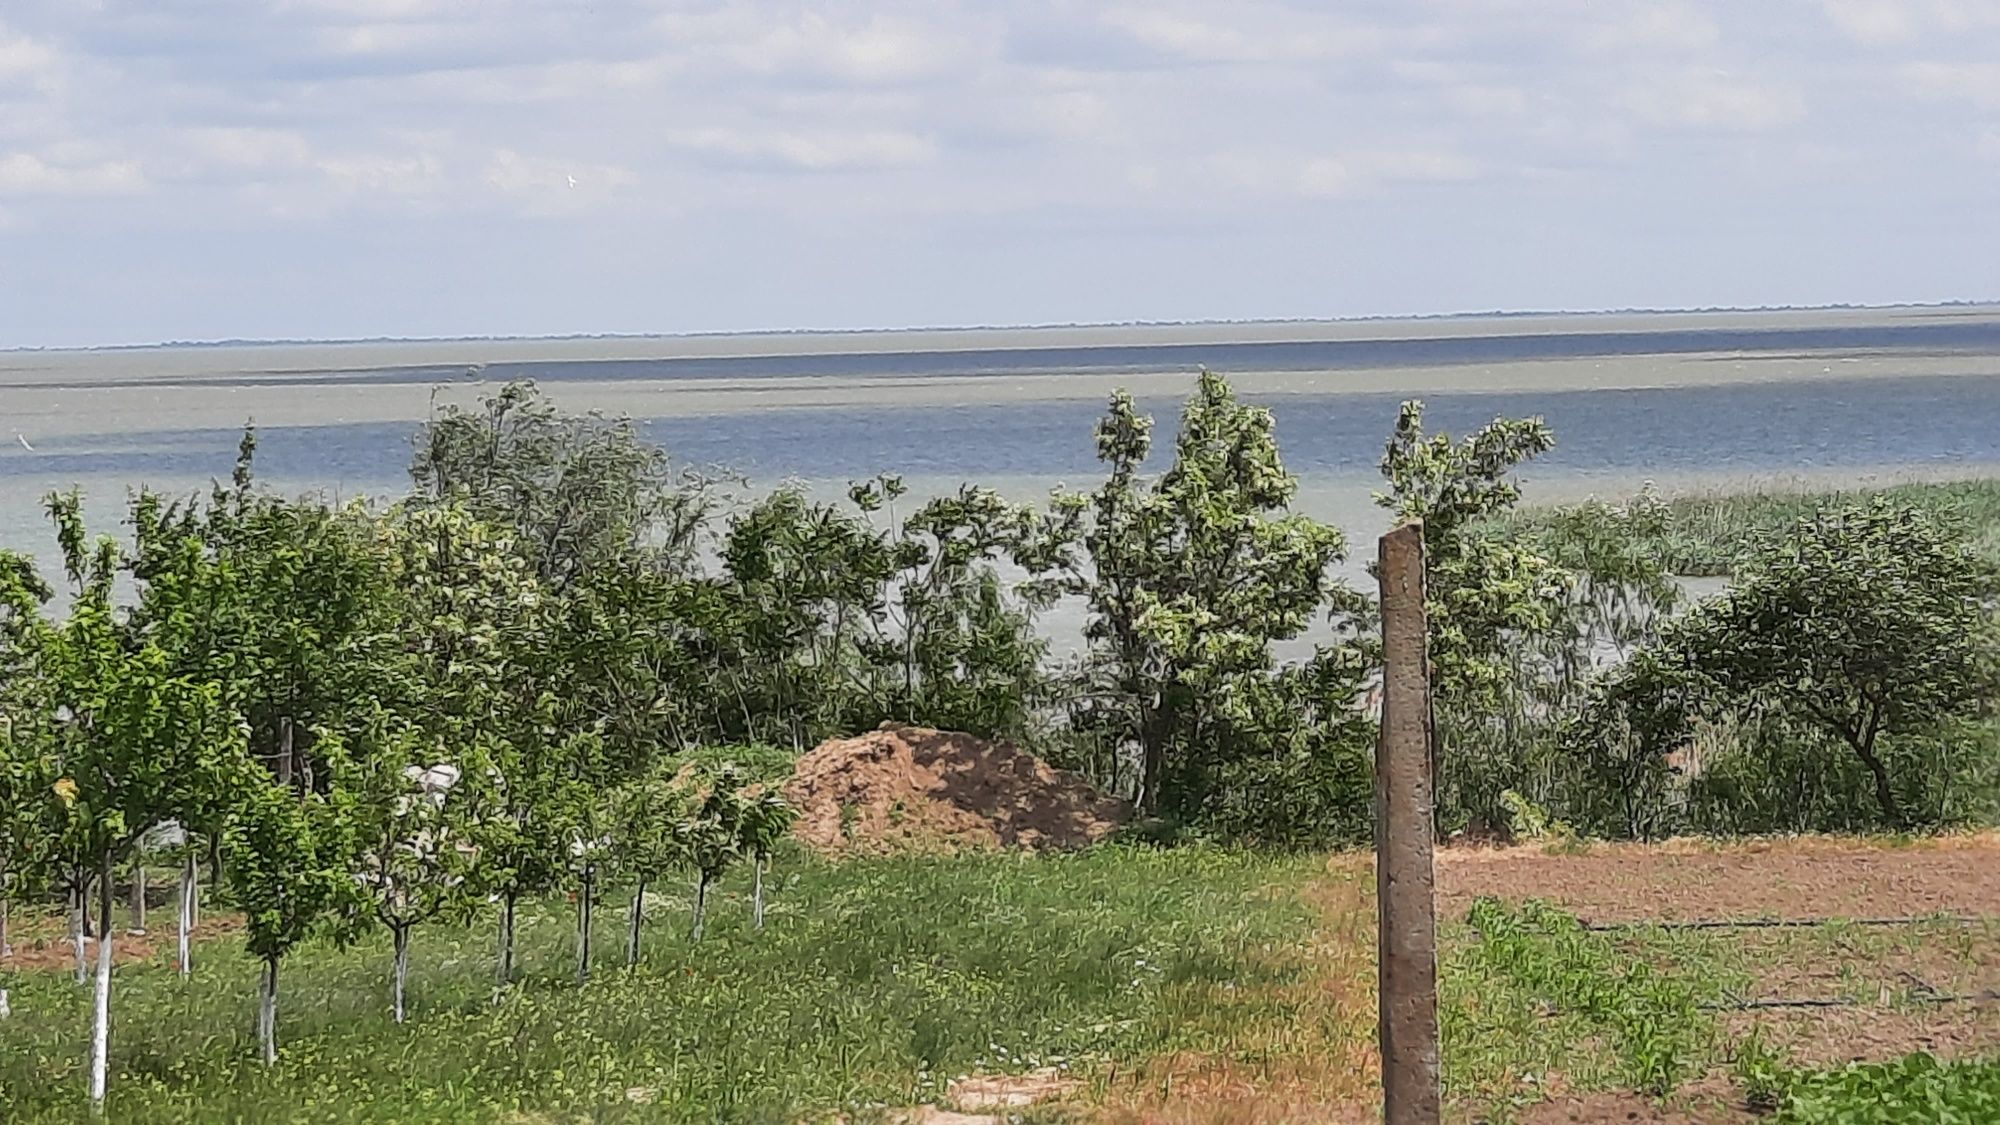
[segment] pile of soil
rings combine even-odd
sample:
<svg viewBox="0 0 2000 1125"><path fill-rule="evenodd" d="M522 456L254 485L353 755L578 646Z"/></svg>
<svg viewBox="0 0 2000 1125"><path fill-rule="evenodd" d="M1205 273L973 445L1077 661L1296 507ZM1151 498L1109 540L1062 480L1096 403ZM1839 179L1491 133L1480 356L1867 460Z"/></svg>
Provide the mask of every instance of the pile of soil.
<svg viewBox="0 0 2000 1125"><path fill-rule="evenodd" d="M1011 745L933 729L886 724L882 729L854 738L829 740L801 758L784 795L800 813L795 835L810 846L829 853L997 848L1068 849L1083 847L1104 838L1131 814L1127 803L1103 795L1079 775L1051 767L1036 756Z"/></svg>

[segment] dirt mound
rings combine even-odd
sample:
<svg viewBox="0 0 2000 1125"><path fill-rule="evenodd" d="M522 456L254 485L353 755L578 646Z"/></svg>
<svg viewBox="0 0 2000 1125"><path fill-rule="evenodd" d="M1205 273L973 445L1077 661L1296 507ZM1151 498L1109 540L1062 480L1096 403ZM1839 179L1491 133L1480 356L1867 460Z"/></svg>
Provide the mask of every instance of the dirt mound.
<svg viewBox="0 0 2000 1125"><path fill-rule="evenodd" d="M1051 850L1081 847L1104 838L1130 814L1127 804L1101 794L1079 775L1050 767L1034 755L1005 743L990 742L969 735L885 724L884 728L855 738L829 740L800 759L784 793L800 814L795 834L808 845L827 852L1016 847Z"/></svg>

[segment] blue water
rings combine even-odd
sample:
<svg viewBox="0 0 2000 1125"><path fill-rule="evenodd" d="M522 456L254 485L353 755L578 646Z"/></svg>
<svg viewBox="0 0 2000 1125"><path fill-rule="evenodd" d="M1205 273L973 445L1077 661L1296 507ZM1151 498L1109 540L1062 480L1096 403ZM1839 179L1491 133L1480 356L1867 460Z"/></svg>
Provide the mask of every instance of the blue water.
<svg viewBox="0 0 2000 1125"><path fill-rule="evenodd" d="M1937 376L1747 383L1651 389L1601 389L1428 395L1426 416L1433 427L1460 433L1501 415L1543 415L1557 434L1557 450L1537 468L1547 475L1747 475L1896 465L1933 472L1958 464L2000 463L2000 377ZM1102 404L1076 400L1043 400L991 405L783 407L752 413L643 419L644 433L687 461L732 467L765 484L787 477L838 481L888 471L925 478L1064 477L1080 482L1095 471L1092 429ZM182 482L228 473L240 431L232 427L48 438L31 454L0 450L0 487L45 489L83 478ZM260 429L259 466L270 478L372 492L398 487L411 450L413 423L337 423ZM1289 393L1250 398L1273 406L1288 467L1303 475L1368 473L1377 462L1402 396L1391 393L1331 394ZM1177 400L1140 400L1161 419L1158 440L1169 441Z"/></svg>

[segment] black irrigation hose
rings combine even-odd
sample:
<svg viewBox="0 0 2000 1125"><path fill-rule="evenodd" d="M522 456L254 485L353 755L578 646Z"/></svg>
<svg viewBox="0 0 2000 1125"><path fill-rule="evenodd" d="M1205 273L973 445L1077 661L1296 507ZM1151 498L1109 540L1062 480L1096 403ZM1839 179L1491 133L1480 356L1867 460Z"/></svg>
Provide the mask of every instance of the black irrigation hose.
<svg viewBox="0 0 2000 1125"><path fill-rule="evenodd" d="M1863 1007L1867 1002L1851 998L1818 999L1814 998L1776 998L1723 1003L1704 1003L1696 1006L1701 1011L1729 1011L1767 1009L1805 1009ZM2000 1001L2000 991L1987 990L1978 992L1944 995L1932 994L1913 997L1913 1002L1920 1004L1937 1004L1993 1002Z"/></svg>
<svg viewBox="0 0 2000 1125"><path fill-rule="evenodd" d="M1652 928L1668 930L1694 930L1752 928L1807 928L1839 924L1869 927L1904 926L1932 922L1945 922L1962 925L1977 925L2000 920L1996 917L1975 915L1938 915L1934 914L1891 918L1733 919L1682 921L1647 920L1643 921L1599 922L1579 920L1586 931L1605 932Z"/></svg>

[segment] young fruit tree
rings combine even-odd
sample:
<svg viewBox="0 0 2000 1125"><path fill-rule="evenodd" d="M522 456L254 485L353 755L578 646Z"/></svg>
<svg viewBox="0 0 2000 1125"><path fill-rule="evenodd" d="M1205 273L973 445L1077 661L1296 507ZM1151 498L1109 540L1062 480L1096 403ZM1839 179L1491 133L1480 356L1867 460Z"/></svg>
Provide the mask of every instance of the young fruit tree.
<svg viewBox="0 0 2000 1125"><path fill-rule="evenodd" d="M685 827L692 822L692 791L664 772L657 771L620 787L610 795L608 812L611 832L621 867L634 881L634 892L629 912L625 967L634 968L640 961L646 895L651 886L692 864Z"/></svg>
<svg viewBox="0 0 2000 1125"><path fill-rule="evenodd" d="M247 951L262 962L257 1023L261 1059L267 1066L276 1063L280 964L289 952L321 926L354 906L359 891L352 875L354 848L349 811L340 806L351 794L337 790L330 796L313 790L301 794L259 769L244 776L238 805L221 838L226 877L235 904L244 913Z"/></svg>
<svg viewBox="0 0 2000 1125"><path fill-rule="evenodd" d="M21 619L13 627L26 667L24 688L41 706L12 720L14 743L30 742L54 779L43 797L53 834L53 870L80 900L92 885L98 894L97 961L90 1074L90 1101L101 1112L107 1087L114 952L112 877L146 833L192 809L223 801L248 758L242 721L224 705L220 688L176 674L175 661L150 632L126 627L112 600L121 551L111 539L87 545L77 493L51 497L49 507L74 595L69 616L59 623L44 619L14 579L1 597ZM171 605L156 607L170 617Z"/></svg>
<svg viewBox="0 0 2000 1125"><path fill-rule="evenodd" d="M752 899L753 929L763 929L765 913L764 876L772 854L778 843L783 840L797 818L797 811L775 790L766 789L746 801L741 810L739 827L741 851L750 856L753 864L753 892Z"/></svg>
<svg viewBox="0 0 2000 1125"><path fill-rule="evenodd" d="M477 849L471 844L470 785L460 785L467 771L461 765L436 759L442 748L415 731L383 718L354 740L324 736L334 768L333 788L352 835L350 878L354 884L359 908L348 917L349 935L376 924L390 931L393 945L392 1003L395 1022L405 1022L410 943L413 930L425 921L461 919L474 909L467 878L476 872Z"/></svg>
<svg viewBox="0 0 2000 1125"><path fill-rule="evenodd" d="M743 797L744 774L732 764L726 764L699 779L691 809L675 827L696 876L691 938L698 943L704 936L708 893L727 871L728 866L743 855L743 816L749 802Z"/></svg>

